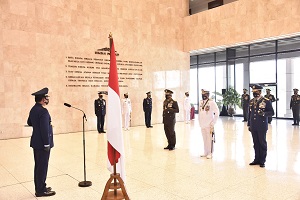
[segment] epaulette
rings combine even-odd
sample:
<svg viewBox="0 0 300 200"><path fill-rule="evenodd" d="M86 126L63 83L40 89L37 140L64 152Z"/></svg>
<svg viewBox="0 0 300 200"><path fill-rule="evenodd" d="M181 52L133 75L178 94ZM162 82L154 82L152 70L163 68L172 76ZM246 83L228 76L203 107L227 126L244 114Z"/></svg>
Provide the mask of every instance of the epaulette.
<svg viewBox="0 0 300 200"><path fill-rule="evenodd" d="M263 97L263 100L270 101L269 98Z"/></svg>

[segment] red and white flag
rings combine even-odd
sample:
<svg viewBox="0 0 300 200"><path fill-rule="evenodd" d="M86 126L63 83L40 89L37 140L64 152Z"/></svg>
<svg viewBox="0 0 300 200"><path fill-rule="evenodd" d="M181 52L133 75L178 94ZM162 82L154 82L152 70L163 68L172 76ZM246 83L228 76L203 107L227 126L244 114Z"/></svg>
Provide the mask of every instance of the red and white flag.
<svg viewBox="0 0 300 200"><path fill-rule="evenodd" d="M110 60L109 81L108 86L107 121L107 129L108 151L108 170L113 172L113 166L116 162L116 172L119 173L125 183L125 155L122 130L122 121L121 106L119 89L118 76L117 68L115 51L113 39L111 38L110 56ZM115 163L114 161L115 158Z"/></svg>

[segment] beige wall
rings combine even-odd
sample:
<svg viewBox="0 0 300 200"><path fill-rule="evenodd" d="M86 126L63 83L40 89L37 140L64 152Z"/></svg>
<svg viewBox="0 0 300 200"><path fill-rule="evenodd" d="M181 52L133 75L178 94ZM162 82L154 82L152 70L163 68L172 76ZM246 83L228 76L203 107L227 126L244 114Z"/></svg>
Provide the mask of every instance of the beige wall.
<svg viewBox="0 0 300 200"><path fill-rule="evenodd" d="M168 88L174 90L176 99L182 104L184 93L189 87L189 64L189 54L183 51L183 19L188 13L188 2L184 0L158 0L152 1L130 0L126 1L112 0L42 0L38 1L24 0L0 0L0 139L26 137L31 135L31 128L24 127L30 109L34 104L34 99L30 94L44 87L49 87L50 103L48 107L53 121L55 133L82 131L82 115L79 111L65 107L62 103L67 102L85 111L87 116L86 130L96 130L96 119L93 108L93 104L99 90L106 90L106 87L96 88L67 88L65 75L66 56L95 57L94 50L108 46L108 33L113 32L115 48L120 55L118 59L138 61L143 63L143 81L125 81L129 88L120 88L121 96L128 91L133 104L132 125L144 125L144 115L142 109L142 101L148 90L153 91L154 108L152 117L154 123L162 123L162 103L164 96L163 89ZM182 113L178 115L179 121L183 119Z"/></svg>
<svg viewBox="0 0 300 200"><path fill-rule="evenodd" d="M193 15L184 18L184 51L209 48L220 46L230 46L240 43L249 42L266 38L277 37L283 35L288 35L300 32L300 0L240 0L223 6Z"/></svg>

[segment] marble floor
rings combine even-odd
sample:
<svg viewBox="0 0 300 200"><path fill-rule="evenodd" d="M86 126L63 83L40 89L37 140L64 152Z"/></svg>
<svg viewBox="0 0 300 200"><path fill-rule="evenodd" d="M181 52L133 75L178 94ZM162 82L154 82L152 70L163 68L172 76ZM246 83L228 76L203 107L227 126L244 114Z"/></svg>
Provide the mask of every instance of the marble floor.
<svg viewBox="0 0 300 200"><path fill-rule="evenodd" d="M216 133L215 153L213 159L200 158L203 147L201 132L197 121L192 121L189 125L182 122L176 122L177 143L175 152L162 149L167 145L162 124L156 124L151 130L143 126L131 127L130 131L123 131L126 154L127 191L131 200L196 200L203 199L207 200L214 199L260 199L281 200L286 199L293 200L300 199L300 127L291 126L292 120L273 120L267 135L268 147L268 154L265 168L247 165L253 160L254 155L251 135L247 129L246 123L242 122L242 118L220 117L215 127ZM5 140L0 140L0 200L29 200L45 198L55 200L88 200L101 199L105 184L111 175L106 167L107 158L106 153L106 134L99 134L95 131L88 131L86 135L86 164L87 180L92 181L92 187L78 188L78 182L83 181L83 160L82 133L74 133L54 135L55 145L51 152L47 184L55 190L57 194L51 197L42 197L36 198L34 194L33 171L33 153L29 145L29 138L25 138Z"/></svg>

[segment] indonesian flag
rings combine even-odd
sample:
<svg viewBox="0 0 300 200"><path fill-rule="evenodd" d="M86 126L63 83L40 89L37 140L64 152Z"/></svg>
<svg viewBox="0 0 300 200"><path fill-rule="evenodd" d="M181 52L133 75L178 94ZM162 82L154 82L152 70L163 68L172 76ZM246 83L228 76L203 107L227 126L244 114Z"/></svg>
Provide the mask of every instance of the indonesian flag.
<svg viewBox="0 0 300 200"><path fill-rule="evenodd" d="M115 51L113 40L111 37L110 60L109 80L108 87L108 100L107 107L108 105L107 114L107 129L108 151L108 170L113 173L113 167L116 162L116 173L120 173L120 175L125 183L125 162L124 147L122 131L122 123L121 106L119 88L118 80L118 76ZM115 163L114 161L115 158Z"/></svg>

